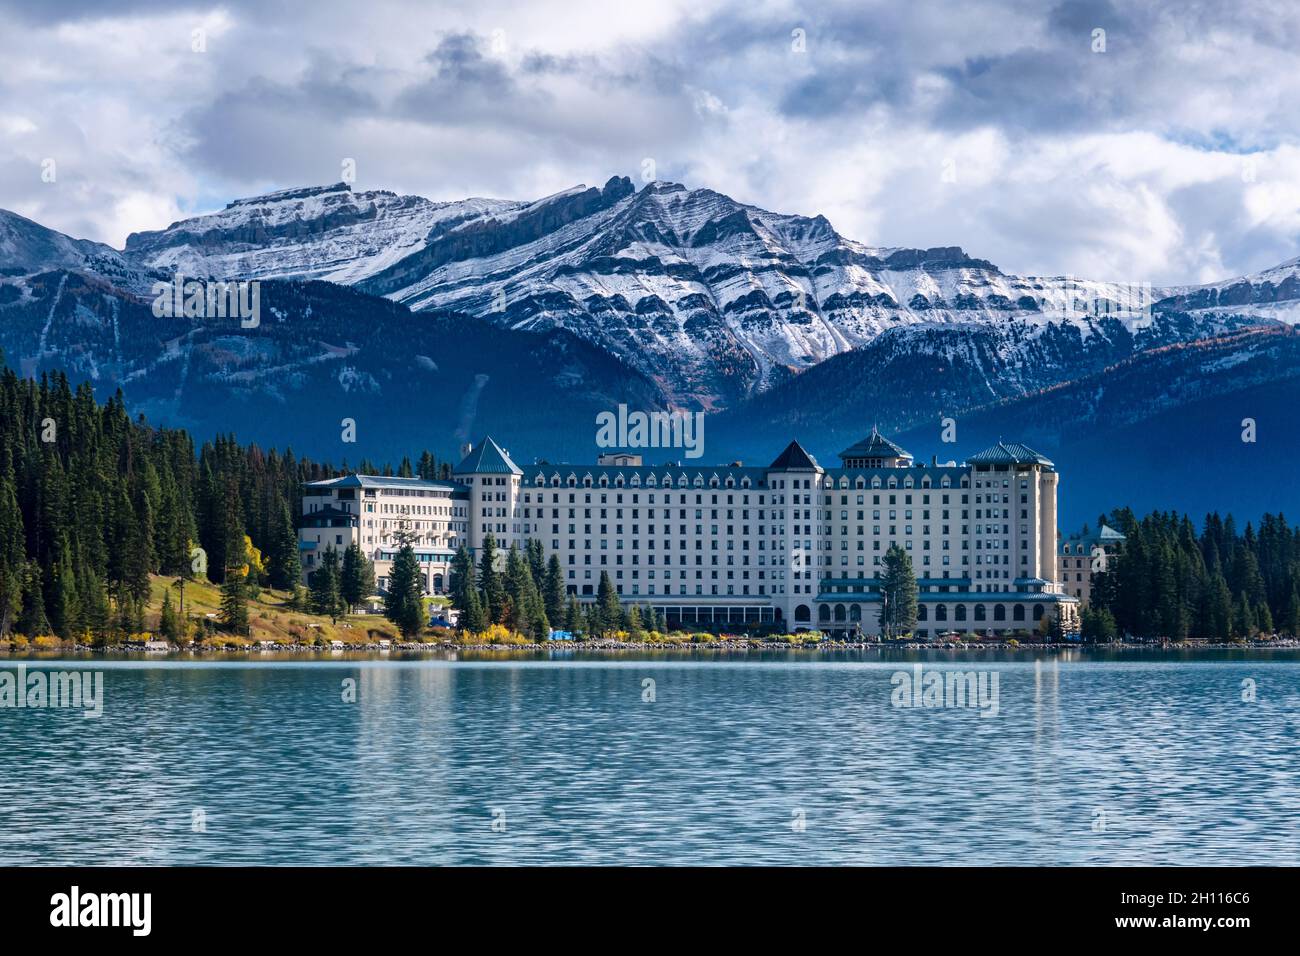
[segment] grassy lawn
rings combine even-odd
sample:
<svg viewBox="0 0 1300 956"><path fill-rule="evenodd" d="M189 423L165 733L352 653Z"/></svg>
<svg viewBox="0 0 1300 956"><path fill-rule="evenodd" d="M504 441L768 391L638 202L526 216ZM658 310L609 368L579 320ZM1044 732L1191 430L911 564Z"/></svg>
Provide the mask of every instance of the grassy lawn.
<svg viewBox="0 0 1300 956"><path fill-rule="evenodd" d="M263 587L258 598L248 601L248 608L252 640L273 640L281 643L312 642L319 636L326 640L340 640L353 643L384 639L397 640L401 638L396 628L380 615L346 615L333 625L328 618L286 607L289 594ZM201 619L210 614L219 614L221 595L219 586L202 579L186 583L184 590L186 615ZM173 608L179 609L179 590L174 584L175 578L154 576L151 581L150 605L146 613L146 626L157 634L163 592L170 589Z"/></svg>

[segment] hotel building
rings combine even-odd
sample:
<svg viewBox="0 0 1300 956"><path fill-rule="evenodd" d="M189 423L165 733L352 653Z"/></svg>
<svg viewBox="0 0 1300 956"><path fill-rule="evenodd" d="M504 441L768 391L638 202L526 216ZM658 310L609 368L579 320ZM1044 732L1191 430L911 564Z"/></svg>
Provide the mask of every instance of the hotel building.
<svg viewBox="0 0 1300 956"><path fill-rule="evenodd" d="M1089 606L1092 592L1094 575L1107 571L1119 547L1127 538L1122 533L1104 524L1096 531L1080 533L1061 539L1060 571L1062 587L1065 592L1079 600L1081 606Z"/></svg>
<svg viewBox="0 0 1300 956"><path fill-rule="evenodd" d="M1052 462L1022 444L1000 443L964 461L923 464L875 430L839 455L839 466L826 468L794 441L768 466L673 464L646 465L634 454L603 455L594 466L539 462L521 469L490 436L470 448L448 482L352 475L307 485L300 536L305 573L315 569L324 546L346 547L355 539L375 562L377 581L384 588L401 526L409 528L431 592L447 591L451 558L462 541L476 552L490 531L503 549L535 537L561 561L569 594L593 601L602 572L607 572L625 603L656 607L672 625L721 631L762 625L790 632L813 628L841 636L879 634L883 556L894 543L909 553L919 586L917 637L949 633L1000 635L1035 629L1043 618L1060 618L1068 631L1077 628L1079 602L1058 584L1057 475Z"/></svg>

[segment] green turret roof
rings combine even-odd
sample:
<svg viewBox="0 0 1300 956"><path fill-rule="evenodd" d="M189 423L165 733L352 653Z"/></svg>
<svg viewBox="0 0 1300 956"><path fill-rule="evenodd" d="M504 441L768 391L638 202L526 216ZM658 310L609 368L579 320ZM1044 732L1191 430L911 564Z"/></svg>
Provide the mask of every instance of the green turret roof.
<svg viewBox="0 0 1300 956"><path fill-rule="evenodd" d="M839 454L840 459L885 458L903 458L912 459L912 455L895 443L881 435L874 425L870 435Z"/></svg>
<svg viewBox="0 0 1300 956"><path fill-rule="evenodd" d="M508 455L489 435L471 447L471 451L454 470L452 474L505 474L522 475L522 471L513 462Z"/></svg>
<svg viewBox="0 0 1300 956"><path fill-rule="evenodd" d="M817 470L819 466L813 457L796 441L792 441L773 463L769 466L770 470Z"/></svg>
<svg viewBox="0 0 1300 956"><path fill-rule="evenodd" d="M1026 445L1019 443L1006 443L999 440L998 444L967 458L967 464L1037 464L1054 468L1053 462Z"/></svg>

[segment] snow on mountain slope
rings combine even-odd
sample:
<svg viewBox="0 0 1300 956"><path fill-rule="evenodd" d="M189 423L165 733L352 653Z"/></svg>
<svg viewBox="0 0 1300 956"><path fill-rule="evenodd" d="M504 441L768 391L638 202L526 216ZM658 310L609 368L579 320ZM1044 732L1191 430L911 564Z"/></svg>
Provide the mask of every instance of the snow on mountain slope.
<svg viewBox="0 0 1300 956"><path fill-rule="evenodd" d="M98 275L125 290L140 293L152 282L145 270L105 244L72 238L12 212L0 208L0 275L13 277L37 274L58 269L73 269Z"/></svg>
<svg viewBox="0 0 1300 956"><path fill-rule="evenodd" d="M1026 326L1066 321L1091 336L1099 315L1117 319L1134 331L1149 323L1150 290L1134 310L1134 290L1116 283L1012 277L956 248L921 250L871 248L838 235L824 217L785 216L744 205L710 189L691 190L674 183L653 183L635 193L629 180L614 178L601 190L571 191L536 205L554 208L554 229L532 228L538 207L507 222L487 218L441 235L417 255L366 281L364 287L419 309L445 308L469 312L499 323L524 328L562 326L627 358L683 401L718 407L786 380L791 374L866 343L900 325L1001 323L1014 316ZM583 209L564 211L558 208L578 201Z"/></svg>
<svg viewBox="0 0 1300 956"><path fill-rule="evenodd" d="M1206 310L1233 312L1246 308L1277 316L1280 320L1295 324L1294 315L1300 302L1300 258L1295 258L1257 273L1205 285L1180 287L1163 290L1162 307L1187 311Z"/></svg>
<svg viewBox="0 0 1300 956"><path fill-rule="evenodd" d="M473 199L443 204L382 191L354 193L346 184L289 190L231 203L225 210L129 237L124 257L146 268L228 278L321 278L387 297L418 311L455 310L510 328L536 330L561 327L613 354L648 376L681 406L727 408L788 381L804 370L901 330L982 328L1001 368L1018 380L1015 364L1057 353L1060 341L1109 355L1117 341L1130 348L1146 348L1259 323L1291 323L1300 317L1300 259L1254 276L1208 286L1162 289L1062 277L1013 276L956 248L908 249L870 247L839 235L823 216L777 215L711 190L657 182L638 190L627 177L613 177L601 188L578 186L532 202ZM919 349L934 347L934 337L905 335L897 341ZM1044 350L1038 341L1050 329L1071 331ZM1047 372L1062 373L1077 357L1060 354ZM1029 369L1023 378L1041 382L1040 370Z"/></svg>
<svg viewBox="0 0 1300 956"><path fill-rule="evenodd" d="M490 214L504 215L525 204L491 199L472 199L438 204L417 196L399 196L389 191L353 192L346 183L331 186L291 189L230 203L223 211L174 223L164 230L131 234L124 252L149 267L196 276L249 279L272 278L322 279L352 285L422 248L429 236Z"/></svg>

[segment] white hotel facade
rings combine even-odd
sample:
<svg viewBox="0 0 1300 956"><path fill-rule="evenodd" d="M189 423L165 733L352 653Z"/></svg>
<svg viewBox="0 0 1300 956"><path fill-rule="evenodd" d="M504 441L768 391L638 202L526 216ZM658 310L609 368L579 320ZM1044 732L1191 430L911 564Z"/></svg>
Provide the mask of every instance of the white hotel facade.
<svg viewBox="0 0 1300 956"><path fill-rule="evenodd" d="M562 564L569 593L593 601L602 572L608 572L624 603L658 608L671 624L719 631L764 625L789 632L810 628L843 636L879 634L883 555L895 543L909 553L918 582L918 637L954 632L997 636L1038 628L1040 619L1059 617L1069 631L1077 626L1079 600L1063 591L1058 572L1057 474L1052 462L1022 444L1000 443L958 463L924 463L874 431L839 455L839 467L825 468L794 441L768 467L684 464L642 465L640 455L603 455L596 465L538 463L521 469L490 436L470 448L449 482L353 475L308 484L305 490L300 538L305 574L317 568L324 547L346 548L354 539L375 563L379 587L385 586L400 527L409 527L431 593L448 591L450 562L461 542L477 552L489 531L503 550L536 537Z"/></svg>

